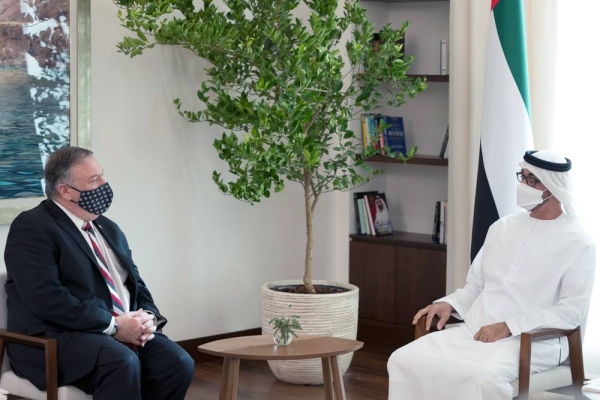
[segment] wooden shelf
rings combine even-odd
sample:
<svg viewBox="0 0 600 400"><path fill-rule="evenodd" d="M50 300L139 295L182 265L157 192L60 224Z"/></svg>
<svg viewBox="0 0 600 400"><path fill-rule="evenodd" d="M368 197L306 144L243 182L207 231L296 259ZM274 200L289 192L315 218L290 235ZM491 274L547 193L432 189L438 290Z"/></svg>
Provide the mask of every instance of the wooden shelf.
<svg viewBox="0 0 600 400"><path fill-rule="evenodd" d="M437 2L442 1L450 1L448 0L361 0L364 2L372 2L391 3L398 3L415 2L419 2L421 3L435 1Z"/></svg>
<svg viewBox="0 0 600 400"><path fill-rule="evenodd" d="M415 78L419 77L421 78L425 78L427 82L449 82L450 75L434 75L422 74L424 75L416 74L407 74L407 77L411 78Z"/></svg>
<svg viewBox="0 0 600 400"><path fill-rule="evenodd" d="M441 244L431 243L431 234L423 234L407 232L394 231L393 235L378 236L355 234L351 234L350 237L353 241L364 242L378 244L426 249L437 251L446 251L446 244Z"/></svg>
<svg viewBox="0 0 600 400"><path fill-rule="evenodd" d="M406 164L419 165L439 166L446 167L448 166L448 159L440 158L439 156L427 155L417 155L406 162ZM405 163L401 160L395 159L385 155L381 154L377 154L372 156L364 161L372 162L395 163ZM358 154L356 155L357 159L362 158L362 155Z"/></svg>

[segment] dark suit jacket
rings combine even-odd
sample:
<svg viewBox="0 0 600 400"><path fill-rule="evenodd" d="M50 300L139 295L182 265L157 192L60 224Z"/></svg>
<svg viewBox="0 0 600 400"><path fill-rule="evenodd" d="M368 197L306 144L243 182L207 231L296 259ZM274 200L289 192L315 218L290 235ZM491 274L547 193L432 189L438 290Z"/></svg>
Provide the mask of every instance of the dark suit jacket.
<svg viewBox="0 0 600 400"><path fill-rule="evenodd" d="M101 333L110 325L112 302L107 286L98 269L96 258L79 229L67 215L51 200L45 200L34 209L20 214L11 225L6 243L5 260L8 278L5 287L7 295L8 318L7 325L9 330L32 335L42 335L58 339L59 385L66 385L91 372L94 367L100 346L107 336ZM116 255L129 276L125 283L131 295L131 311L140 308L154 312L157 318L159 330L166 324L166 319L161 316L131 257L131 253L125 235L116 224L104 216L100 216L93 222ZM44 350L11 343L7 350L14 371L41 389L45 388Z"/></svg>

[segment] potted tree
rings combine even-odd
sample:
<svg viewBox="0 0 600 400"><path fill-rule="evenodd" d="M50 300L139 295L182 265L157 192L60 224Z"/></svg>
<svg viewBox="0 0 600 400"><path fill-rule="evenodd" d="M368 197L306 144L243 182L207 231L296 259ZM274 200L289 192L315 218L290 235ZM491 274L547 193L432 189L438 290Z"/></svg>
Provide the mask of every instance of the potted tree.
<svg viewBox="0 0 600 400"><path fill-rule="evenodd" d="M213 172L213 180L223 192L243 201L253 203L283 190L287 182L296 182L303 186L306 228L305 267L302 281L268 284L263 287L263 332L271 334L273 328L268 322L285 311L290 303L302 318L304 332L355 338L358 312L358 290L351 285L316 284L313 280L313 216L320 197L327 192L354 189L382 171L370 169L363 161L376 150L362 147L359 128L353 131L351 123L361 113L371 112L385 104L399 106L427 86L421 79L407 76L413 57L404 57L399 42L408 27L407 21L397 30L388 25L380 33L377 49L371 44L375 29L357 0L223 0L222 8L207 0L199 7L195 7L192 0L113 0L121 9L117 12L122 24L136 35L124 38L118 45L118 50L133 57L157 45L179 45L210 62L197 95L204 108L199 111L188 111L178 98L174 102L181 115L190 122L204 121L223 127L227 132L213 143L221 159L227 162L234 179L226 182L218 172ZM320 362L301 360L313 364L312 371L303 376L298 366L284 368L292 372L289 376L272 368L279 379L297 383L321 383ZM335 308L328 304L321 307L327 315L313 315L319 308L318 302L340 302L345 297L351 302ZM405 160L411 157L416 149L394 156ZM350 362L351 354L340 362L344 372ZM380 87L384 80L388 89L387 96ZM349 326L336 329L337 322Z"/></svg>

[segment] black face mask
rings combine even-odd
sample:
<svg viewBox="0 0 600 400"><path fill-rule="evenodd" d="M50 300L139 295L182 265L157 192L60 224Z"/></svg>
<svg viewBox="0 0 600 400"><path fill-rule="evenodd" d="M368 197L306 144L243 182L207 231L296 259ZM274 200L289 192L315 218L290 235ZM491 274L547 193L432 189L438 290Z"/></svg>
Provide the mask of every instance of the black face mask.
<svg viewBox="0 0 600 400"><path fill-rule="evenodd" d="M96 215L100 215L106 212L112 202L113 196L113 192L108 182L95 189L84 191L79 190L69 185L68 186L74 190L78 191L81 194L78 202L72 201L86 211Z"/></svg>

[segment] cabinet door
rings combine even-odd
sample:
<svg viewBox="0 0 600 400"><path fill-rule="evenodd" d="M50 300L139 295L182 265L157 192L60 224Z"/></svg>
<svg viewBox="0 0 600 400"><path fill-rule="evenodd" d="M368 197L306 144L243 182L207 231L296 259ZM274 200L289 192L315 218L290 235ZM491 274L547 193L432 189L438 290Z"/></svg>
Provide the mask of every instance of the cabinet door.
<svg viewBox="0 0 600 400"><path fill-rule="evenodd" d="M445 295L446 281L446 252L404 247L397 247L396 262L396 324L411 325L415 313L432 302Z"/></svg>
<svg viewBox="0 0 600 400"><path fill-rule="evenodd" d="M395 298L394 294L395 284L396 247L391 246L352 241L350 245L350 269L349 278L351 283L359 287L359 317L393 323L395 319Z"/></svg>

